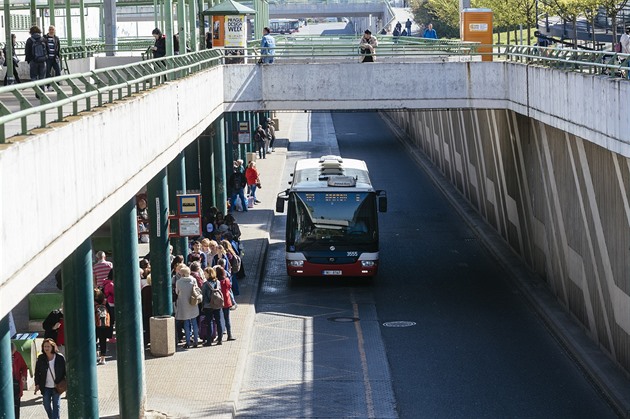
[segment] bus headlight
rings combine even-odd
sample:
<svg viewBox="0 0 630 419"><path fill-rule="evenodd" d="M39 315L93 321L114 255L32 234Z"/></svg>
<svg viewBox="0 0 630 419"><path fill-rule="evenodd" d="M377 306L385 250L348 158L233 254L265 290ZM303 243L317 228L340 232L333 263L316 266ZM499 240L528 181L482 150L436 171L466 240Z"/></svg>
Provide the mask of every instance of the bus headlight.
<svg viewBox="0 0 630 419"><path fill-rule="evenodd" d="M288 266L291 267L303 267L304 265L304 261L302 260L292 260L288 261Z"/></svg>
<svg viewBox="0 0 630 419"><path fill-rule="evenodd" d="M362 260L361 262L361 266L364 267L374 267L375 265L375 261L369 260Z"/></svg>

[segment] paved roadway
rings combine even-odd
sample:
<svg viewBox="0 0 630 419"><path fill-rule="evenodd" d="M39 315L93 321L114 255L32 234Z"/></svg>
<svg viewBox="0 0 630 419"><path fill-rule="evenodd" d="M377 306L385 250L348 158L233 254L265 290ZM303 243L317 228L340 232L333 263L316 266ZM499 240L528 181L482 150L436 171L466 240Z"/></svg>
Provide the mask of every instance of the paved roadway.
<svg viewBox="0 0 630 419"><path fill-rule="evenodd" d="M285 217L277 214L273 222L266 270L260 289L251 346L239 397L239 417L286 417L465 418L488 417L612 418L616 415L539 320L515 286L425 175L410 159L380 117L374 113L314 113L294 116L284 173L285 182L296 159L339 151L344 156L366 160L376 187L388 190L389 212L381 215L381 272L373 284L347 279L313 279L289 281L284 270L283 245ZM404 328L382 327L387 321L413 321L417 325ZM360 318L358 322L330 322L331 317Z"/></svg>

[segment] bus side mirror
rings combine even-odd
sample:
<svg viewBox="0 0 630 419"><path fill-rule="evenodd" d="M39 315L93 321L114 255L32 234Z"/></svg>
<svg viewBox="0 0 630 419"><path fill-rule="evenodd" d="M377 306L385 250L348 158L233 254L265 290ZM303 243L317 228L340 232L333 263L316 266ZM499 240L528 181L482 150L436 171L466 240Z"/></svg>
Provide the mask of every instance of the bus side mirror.
<svg viewBox="0 0 630 419"><path fill-rule="evenodd" d="M378 190L377 192L378 200L378 206L379 212L387 212L387 197L386 192L382 190Z"/></svg>
<svg viewBox="0 0 630 419"><path fill-rule="evenodd" d="M281 197L277 197L275 211L279 213L283 213L284 211L284 203L285 199Z"/></svg>

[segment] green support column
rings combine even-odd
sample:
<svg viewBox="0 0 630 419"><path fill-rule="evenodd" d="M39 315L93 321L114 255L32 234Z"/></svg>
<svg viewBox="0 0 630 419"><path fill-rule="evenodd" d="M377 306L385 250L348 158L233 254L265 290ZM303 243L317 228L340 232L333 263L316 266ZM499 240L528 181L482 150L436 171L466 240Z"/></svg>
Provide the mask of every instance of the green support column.
<svg viewBox="0 0 630 419"><path fill-rule="evenodd" d="M200 172L199 149L199 145L198 140L195 140L184 149L185 158L186 186L188 191L200 191Z"/></svg>
<svg viewBox="0 0 630 419"><path fill-rule="evenodd" d="M180 152L168 166L169 203L173 213L177 208L177 194L186 194L186 188L185 157L184 152ZM188 239L184 237L182 238L173 238L171 242L173 246L173 254L183 256L185 261L187 260L188 252Z"/></svg>
<svg viewBox="0 0 630 419"><path fill-rule="evenodd" d="M65 2L66 16L66 35L67 45L69 46L73 46L72 29L71 8L71 0L66 0Z"/></svg>
<svg viewBox="0 0 630 419"><path fill-rule="evenodd" d="M165 167L148 183L147 188L149 221L150 255L152 286L152 310L154 316L173 315L172 296L172 288L170 270L170 259L168 229L169 202L168 198L167 171Z"/></svg>
<svg viewBox="0 0 630 419"><path fill-rule="evenodd" d="M233 149L233 144L234 130L236 125L235 122L235 112L230 112L226 114L225 120L225 124L226 130L225 135L226 139L225 144L225 164L227 169L231 171L232 165L234 160L236 160Z"/></svg>
<svg viewBox="0 0 630 419"><path fill-rule="evenodd" d="M185 45L187 36L186 23L186 14L185 10L186 8L186 4L185 0L177 0L177 30L176 32L179 36L179 54L185 54Z"/></svg>
<svg viewBox="0 0 630 419"><path fill-rule="evenodd" d="M238 158L243 160L244 167L247 167L247 160L245 152L245 145L241 144L237 133L236 137L237 141L236 142L236 146L238 150ZM242 111L238 111L236 114L236 133L240 132L240 122L246 121L243 116L246 113Z"/></svg>
<svg viewBox="0 0 630 419"><path fill-rule="evenodd" d="M89 237L81 244L74 251L62 264L64 326L66 353L66 365L68 389L67 395L68 403L68 418L99 418L98 407L98 396L96 362L96 346L94 312L94 304L92 266L92 251Z"/></svg>
<svg viewBox="0 0 630 419"><path fill-rule="evenodd" d="M213 146L214 170L215 196L215 205L219 210L225 214L227 210L226 171L225 160L225 130L224 123L225 119L223 114L213 123L214 127Z"/></svg>
<svg viewBox="0 0 630 419"><path fill-rule="evenodd" d="M253 116L253 112L247 110L246 114L246 118L248 121L250 129L250 142L247 147L247 151L249 152L253 152L254 150L254 134L256 127L254 123Z"/></svg>
<svg viewBox="0 0 630 419"><path fill-rule="evenodd" d="M9 320L9 316L8 315L0 321L0 412L4 412L1 417L8 419L15 419L14 408L14 399L12 373L12 359L10 333Z"/></svg>
<svg viewBox="0 0 630 419"><path fill-rule="evenodd" d="M158 16L158 10L160 10L160 8L158 6L158 0L153 0L154 21L154 27L157 28L159 27Z"/></svg>
<svg viewBox="0 0 630 419"><path fill-rule="evenodd" d="M49 13L50 25L55 26L55 5L54 0L49 0L48 3Z"/></svg>
<svg viewBox="0 0 630 419"><path fill-rule="evenodd" d="M207 128L199 138L200 172L200 177L202 201L202 208L205 215L209 207L217 205L216 204L214 193L215 187L214 180L214 164L212 140L212 126Z"/></svg>
<svg viewBox="0 0 630 419"><path fill-rule="evenodd" d="M190 43L190 47L192 52L199 51L199 45L197 39L198 32L196 29L197 19L198 15L197 8L198 7L197 0L189 0L189 15L190 23L189 21ZM200 27L202 27L202 23L200 20Z"/></svg>
<svg viewBox="0 0 630 419"><path fill-rule="evenodd" d="M116 315L116 331L117 347L125 349L117 351L118 392L120 416L124 418L139 418L144 415L146 399L145 383L143 331L141 297L140 293L137 222L135 197L122 206L112 218L111 222L114 265L115 269L114 288L116 299L115 309Z"/></svg>
<svg viewBox="0 0 630 419"><path fill-rule="evenodd" d="M115 54L117 39L117 28L116 5L116 0L104 0L103 14L104 20L103 22L104 26L104 36L106 48L105 52L107 56L114 56Z"/></svg>

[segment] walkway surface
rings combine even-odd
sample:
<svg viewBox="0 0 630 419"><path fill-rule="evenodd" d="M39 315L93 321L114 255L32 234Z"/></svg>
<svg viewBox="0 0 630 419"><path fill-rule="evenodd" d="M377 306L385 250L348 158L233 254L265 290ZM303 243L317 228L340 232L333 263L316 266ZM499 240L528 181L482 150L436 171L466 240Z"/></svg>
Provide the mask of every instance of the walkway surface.
<svg viewBox="0 0 630 419"><path fill-rule="evenodd" d="M287 150L287 134L294 124L292 114L283 114L287 118L280 120L275 149L266 159L258 160L257 165L261 174L262 188L256 193L262 203L246 213L235 213L242 232L242 242L245 248L244 261L247 277L239 282L241 295L237 297L238 309L231 312L232 331L237 341L226 342L221 346L201 347L185 350L179 346L174 356L162 358L152 357L149 351L145 352L146 384L148 417L161 418L231 418L235 413L238 394L246 363L255 313L254 305L269 241L269 231L274 214L276 192L279 188ZM98 377L99 411L101 417L112 418L118 417L118 387L116 353L116 344L110 344L106 365L97 367ZM40 392L35 397L32 390L27 390L22 399L21 418L45 418ZM65 395L62 399L62 417L67 417L67 403ZM39 348L41 339L37 339Z"/></svg>

